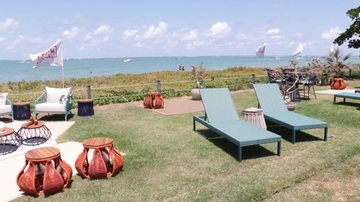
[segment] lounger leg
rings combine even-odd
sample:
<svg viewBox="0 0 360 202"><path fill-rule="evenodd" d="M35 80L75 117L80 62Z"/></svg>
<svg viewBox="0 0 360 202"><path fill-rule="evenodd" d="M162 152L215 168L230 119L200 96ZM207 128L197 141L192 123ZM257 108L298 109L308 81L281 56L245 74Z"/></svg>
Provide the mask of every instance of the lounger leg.
<svg viewBox="0 0 360 202"><path fill-rule="evenodd" d="M327 126L324 130L324 141L327 141L328 139L328 130Z"/></svg>
<svg viewBox="0 0 360 202"><path fill-rule="evenodd" d="M296 130L293 130L292 137L292 143L295 144L296 134Z"/></svg>
<svg viewBox="0 0 360 202"><path fill-rule="evenodd" d="M241 161L242 159L242 147L239 147L238 150L238 161Z"/></svg>
<svg viewBox="0 0 360 202"><path fill-rule="evenodd" d="M193 131L197 130L196 129L195 123L195 119L193 117Z"/></svg>
<svg viewBox="0 0 360 202"><path fill-rule="evenodd" d="M335 104L336 102L336 96L334 95L333 103Z"/></svg>
<svg viewBox="0 0 360 202"><path fill-rule="evenodd" d="M277 155L280 156L281 156L281 141L279 141L277 147Z"/></svg>

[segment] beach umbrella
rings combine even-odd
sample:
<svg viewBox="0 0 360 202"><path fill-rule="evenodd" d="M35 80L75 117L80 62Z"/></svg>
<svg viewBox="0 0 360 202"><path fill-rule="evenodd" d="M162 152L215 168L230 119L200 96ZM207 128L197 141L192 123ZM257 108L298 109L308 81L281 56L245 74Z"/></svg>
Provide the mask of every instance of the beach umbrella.
<svg viewBox="0 0 360 202"><path fill-rule="evenodd" d="M42 52L35 54L30 54L30 57L33 62L33 68L35 68L45 66L61 66L62 68L62 78L63 88L64 86L64 74L63 59L62 40L58 40L56 43L51 46L46 50Z"/></svg>

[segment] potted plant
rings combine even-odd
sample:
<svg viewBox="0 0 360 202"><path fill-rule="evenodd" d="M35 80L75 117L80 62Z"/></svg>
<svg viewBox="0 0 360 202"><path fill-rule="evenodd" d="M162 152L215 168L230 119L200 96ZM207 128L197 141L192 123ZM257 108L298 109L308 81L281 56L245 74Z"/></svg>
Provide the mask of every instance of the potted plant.
<svg viewBox="0 0 360 202"><path fill-rule="evenodd" d="M339 48L335 48L325 59L325 66L327 71L330 75L331 80L330 85L331 89L338 90L342 90L346 88L346 84L343 78L345 68L346 69L350 69L349 65L350 64L345 62L350 58L350 54L348 54L344 56L340 50Z"/></svg>
<svg viewBox="0 0 360 202"><path fill-rule="evenodd" d="M201 98L200 93L200 89L203 88L204 88L204 79L206 76L206 70L202 63L198 66L192 65L192 78L195 82L196 80L195 86L191 91L191 95L193 100L200 100Z"/></svg>

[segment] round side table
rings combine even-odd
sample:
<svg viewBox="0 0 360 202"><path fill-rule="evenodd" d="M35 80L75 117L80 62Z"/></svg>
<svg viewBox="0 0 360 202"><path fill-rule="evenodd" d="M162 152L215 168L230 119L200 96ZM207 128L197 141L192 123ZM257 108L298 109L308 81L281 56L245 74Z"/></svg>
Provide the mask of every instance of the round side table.
<svg viewBox="0 0 360 202"><path fill-rule="evenodd" d="M21 191L28 194L36 196L40 194L49 195L61 191L68 186L72 176L72 169L66 162L61 159L60 150L56 148L52 147L44 147L40 148L29 150L25 155L25 165L19 173L17 177L17 183Z"/></svg>
<svg viewBox="0 0 360 202"><path fill-rule="evenodd" d="M253 125L254 125L261 128L265 129L267 128L265 120L263 115L263 111L262 109L252 108L246 108L248 109L243 109L241 114L241 118L246 121Z"/></svg>
<svg viewBox="0 0 360 202"><path fill-rule="evenodd" d="M113 147L113 141L111 138L103 137L97 137L91 138L83 141L83 146L84 148L82 153L78 157L75 163L76 169L81 176L92 179L100 178L104 178L113 176L121 170L123 166L123 158L119 152ZM88 155L89 149L93 149L93 157L89 164Z"/></svg>
<svg viewBox="0 0 360 202"><path fill-rule="evenodd" d="M38 121L32 122L30 120L30 122L23 124L17 133L22 140L22 144L32 146L41 144L45 142L50 138L52 134L50 130L45 126L43 122L36 122Z"/></svg>
<svg viewBox="0 0 360 202"><path fill-rule="evenodd" d="M30 103L28 102L21 102L17 103L13 103L13 115L15 120L26 120L30 119L31 115L30 110Z"/></svg>
<svg viewBox="0 0 360 202"><path fill-rule="evenodd" d="M93 100L91 99L85 99L81 100L78 100L78 111L77 115L80 116L90 116L94 115L93 102Z"/></svg>
<svg viewBox="0 0 360 202"><path fill-rule="evenodd" d="M6 130L2 132L0 130L0 155L2 155L10 153L16 151L21 145L21 140L18 136L14 129L10 128L6 128Z"/></svg>

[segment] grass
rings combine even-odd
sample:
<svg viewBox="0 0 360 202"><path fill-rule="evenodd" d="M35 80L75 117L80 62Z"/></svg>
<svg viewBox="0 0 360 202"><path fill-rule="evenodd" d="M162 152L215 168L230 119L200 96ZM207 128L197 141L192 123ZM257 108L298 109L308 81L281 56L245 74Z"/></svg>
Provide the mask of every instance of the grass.
<svg viewBox="0 0 360 202"><path fill-rule="evenodd" d="M306 130L297 135L299 141L295 144L290 143L290 131L276 127L271 129L282 136L282 157L276 156L276 144L268 144L259 146L244 148L245 161L240 162L236 161L237 147L206 129L199 126L199 132L192 131L192 114L187 114L172 116L166 116L136 106L132 103L101 106L95 106L95 116L83 118L74 117L75 124L65 134L60 137L59 142L72 141L82 141L88 138L98 136L107 136L114 139L115 147L122 152L126 153L123 171L114 177L101 180L89 180L74 176L71 188L51 196L34 198L30 196L21 197L15 201L155 201L259 201L263 200L272 201L338 201L349 200L358 201L360 197L360 170L358 166L360 159L359 133L360 101L350 100L348 104L333 104L331 95L316 94L318 98L297 103L297 112L327 121L329 125L329 141L323 142L323 129ZM238 111L249 106L257 106L255 94L251 91L243 91L232 94ZM360 86L360 81L349 82L351 87ZM325 89L329 87L316 87Z"/></svg>

